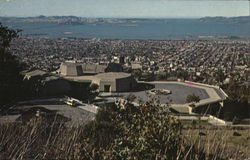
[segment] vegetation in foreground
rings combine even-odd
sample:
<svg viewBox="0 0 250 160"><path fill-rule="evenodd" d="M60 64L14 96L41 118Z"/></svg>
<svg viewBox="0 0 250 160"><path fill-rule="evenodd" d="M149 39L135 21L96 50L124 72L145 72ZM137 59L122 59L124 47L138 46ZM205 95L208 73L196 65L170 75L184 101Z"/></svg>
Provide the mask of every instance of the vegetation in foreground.
<svg viewBox="0 0 250 160"><path fill-rule="evenodd" d="M243 139L238 143L225 140L235 135L227 134L220 130L209 130L203 131L195 129L183 129L181 123L175 119L163 108L158 103L156 99L152 101L140 104L140 106L133 106L130 102L121 104L117 106L113 105L103 107L98 113L95 120L84 126L67 126L63 123L58 122L56 116L50 120L40 117L35 117L25 124L18 124L2 125L0 128L0 159L92 159L96 160L123 159L169 159L181 160L185 159L190 160L222 159L241 159L249 157L248 152L249 146L245 143L241 143L245 137L236 136Z"/></svg>

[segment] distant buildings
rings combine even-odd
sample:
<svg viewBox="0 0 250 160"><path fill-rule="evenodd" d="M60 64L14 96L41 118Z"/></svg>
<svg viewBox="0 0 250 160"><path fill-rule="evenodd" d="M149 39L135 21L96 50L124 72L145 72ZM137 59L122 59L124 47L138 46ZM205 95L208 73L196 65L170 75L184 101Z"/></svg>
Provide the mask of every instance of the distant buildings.
<svg viewBox="0 0 250 160"><path fill-rule="evenodd" d="M238 41L217 39L210 40L120 40L98 39L66 38L50 38L26 36L20 36L19 38L13 41L10 50L20 58L20 60L28 64L28 70L40 69L46 71L54 71L59 69L61 63L69 60L83 63L88 65L82 67L84 74L94 74L108 72L122 72L121 68L115 65L112 66L108 64L118 64L123 65L123 71L130 72L135 69L140 69L142 73L147 72L152 73L166 73L167 76L162 80L172 79L176 77L203 83L216 84L220 84L214 78L214 74L219 69L223 71L227 79L232 77L239 82L243 82L248 81L250 72L250 50L248 41L236 40ZM185 71L189 74L184 76L177 76L181 71Z"/></svg>

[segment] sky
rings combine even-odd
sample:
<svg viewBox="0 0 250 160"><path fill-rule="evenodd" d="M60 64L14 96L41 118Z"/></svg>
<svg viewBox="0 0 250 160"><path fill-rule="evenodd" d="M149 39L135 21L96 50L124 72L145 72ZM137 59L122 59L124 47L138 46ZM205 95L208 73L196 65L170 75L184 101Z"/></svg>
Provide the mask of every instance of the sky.
<svg viewBox="0 0 250 160"><path fill-rule="evenodd" d="M82 17L101 17L108 18L106 17L117 18L153 18L176 17L188 17L192 18L194 17L217 16L233 17L238 16L249 16L249 0L213 0L209 1L205 0L177 0L173 1L165 0L0 0L0 16L15 16L19 17L36 16L42 15L49 16L68 16L70 15Z"/></svg>

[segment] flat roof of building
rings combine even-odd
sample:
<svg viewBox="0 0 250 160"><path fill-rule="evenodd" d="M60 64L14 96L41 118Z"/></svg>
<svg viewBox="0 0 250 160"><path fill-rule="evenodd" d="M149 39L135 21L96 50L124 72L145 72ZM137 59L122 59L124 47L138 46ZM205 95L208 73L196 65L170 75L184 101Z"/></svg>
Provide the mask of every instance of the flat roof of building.
<svg viewBox="0 0 250 160"><path fill-rule="evenodd" d="M187 104L186 101L186 97L190 94L194 94L200 97L200 102L196 103L196 106L208 104L218 102L226 99L227 95L221 90L215 86L211 86L203 84L194 83L182 82L178 82L158 81L155 81L151 82L142 82L145 83L151 84L155 86L154 89L164 89L169 90L173 93L166 95L155 95L160 101L161 105L162 104L170 103L174 105L179 105L181 106ZM136 101L139 102L139 100L145 101L149 101L151 99L148 94L146 89L146 91L120 93L116 93L123 96L126 96L130 94L134 94L137 98Z"/></svg>
<svg viewBox="0 0 250 160"><path fill-rule="evenodd" d="M131 76L132 75L127 73L121 72L108 72L106 73L102 73L95 75L95 78L98 78L102 80L110 80L119 79L126 78Z"/></svg>
<svg viewBox="0 0 250 160"><path fill-rule="evenodd" d="M91 83L94 78L94 76L87 76L83 75L85 76L61 76L64 78L71 81L80 82Z"/></svg>
<svg viewBox="0 0 250 160"><path fill-rule="evenodd" d="M107 72L105 73L100 73L96 75L90 75L92 76L87 75L79 76L63 76L63 78L73 81L82 82L92 82L93 79L100 79L106 81L104 80L108 81L116 79L120 79L129 77L132 75L127 73L121 72Z"/></svg>

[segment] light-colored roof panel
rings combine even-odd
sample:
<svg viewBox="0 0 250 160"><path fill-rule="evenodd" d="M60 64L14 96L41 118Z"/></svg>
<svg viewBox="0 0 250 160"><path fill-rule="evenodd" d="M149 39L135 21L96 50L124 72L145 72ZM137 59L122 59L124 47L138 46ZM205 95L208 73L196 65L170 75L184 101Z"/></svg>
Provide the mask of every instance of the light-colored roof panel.
<svg viewBox="0 0 250 160"><path fill-rule="evenodd" d="M131 74L126 73L122 72L109 72L105 73L101 73L96 75L95 78L98 78L102 80L108 80L119 79L131 77Z"/></svg>

